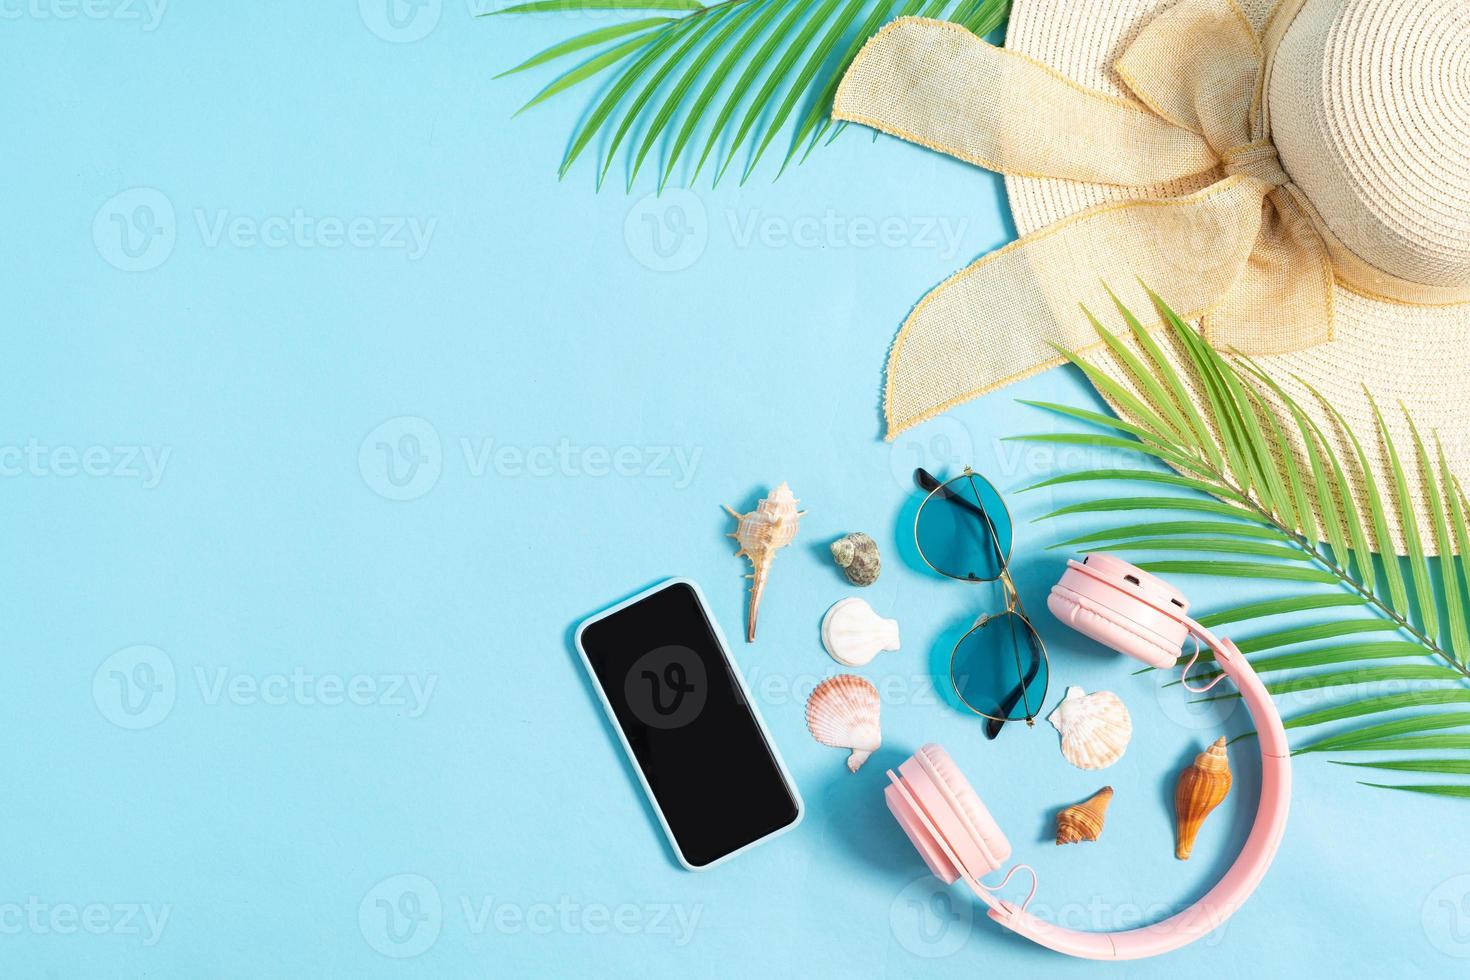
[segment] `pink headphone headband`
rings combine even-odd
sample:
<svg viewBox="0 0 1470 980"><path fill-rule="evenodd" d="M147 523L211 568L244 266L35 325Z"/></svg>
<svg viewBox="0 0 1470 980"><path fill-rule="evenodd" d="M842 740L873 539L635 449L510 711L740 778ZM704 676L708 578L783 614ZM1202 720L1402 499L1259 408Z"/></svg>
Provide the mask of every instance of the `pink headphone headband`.
<svg viewBox="0 0 1470 980"><path fill-rule="evenodd" d="M1278 711L1258 676L1233 642L1217 637L1188 617L1183 597L1159 580L1117 559L1092 555L1085 564L1072 561L1048 604L1062 621L1112 647L1156 665L1173 665L1178 655L1162 657L1161 648L1177 648L1190 635L1213 650L1222 673L1235 683L1255 725L1261 754L1262 782L1257 812L1244 847L1222 879L1196 904L1156 924L1121 932L1089 933L1059 927L1024 911L1030 897L1019 905L993 896L966 865L993 868L1009 858L1009 846L982 806L967 809L932 771L935 752L947 764L943 751L929 746L893 774L886 794L890 808L933 870L948 882L961 876L989 909L989 917L1009 929L1056 952L1089 959L1139 959L1181 948L1219 927L1244 903L1263 878L1279 846L1287 818L1291 782L1288 743ZM956 821L970 833L954 834Z"/></svg>

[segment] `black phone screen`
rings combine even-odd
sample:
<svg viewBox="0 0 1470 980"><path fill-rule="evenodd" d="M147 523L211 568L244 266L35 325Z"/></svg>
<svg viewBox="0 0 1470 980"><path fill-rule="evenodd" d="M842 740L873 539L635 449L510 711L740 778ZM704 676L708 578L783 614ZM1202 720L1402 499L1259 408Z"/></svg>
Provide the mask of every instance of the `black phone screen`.
<svg viewBox="0 0 1470 980"><path fill-rule="evenodd" d="M580 643L683 857L689 864L699 868L795 822L799 806L726 658L696 591L686 583L673 583L583 628Z"/></svg>

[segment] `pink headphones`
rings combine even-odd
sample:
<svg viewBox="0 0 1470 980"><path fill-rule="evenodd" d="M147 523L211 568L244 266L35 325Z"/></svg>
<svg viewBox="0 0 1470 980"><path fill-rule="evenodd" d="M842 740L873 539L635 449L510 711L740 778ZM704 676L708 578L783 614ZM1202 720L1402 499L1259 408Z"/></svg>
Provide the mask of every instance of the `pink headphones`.
<svg viewBox="0 0 1470 980"><path fill-rule="evenodd" d="M1093 639L1159 669L1174 666L1189 636L1213 650L1221 670L1235 683L1254 722L1261 751L1262 783L1258 810L1245 846L1225 876L1195 905L1155 925L1114 933L1087 933L1058 927L1025 911L1036 890L1035 872L1030 895L1018 906L992 894L1025 864L1013 866L997 886L985 886L978 881L1010 859L1011 847L995 820L942 747L927 744L894 772L884 793L888 806L933 873L948 885L962 878L989 908L989 916L1010 930L1054 951L1090 959L1138 959L1176 950L1216 929L1245 902L1264 876L1278 848L1286 822L1290 789L1289 751L1281 719L1261 681L1232 642L1216 637L1187 616L1188 605L1183 595L1163 581L1123 561L1096 554L1081 562L1071 561L1061 580L1052 590L1047 604L1057 618Z"/></svg>

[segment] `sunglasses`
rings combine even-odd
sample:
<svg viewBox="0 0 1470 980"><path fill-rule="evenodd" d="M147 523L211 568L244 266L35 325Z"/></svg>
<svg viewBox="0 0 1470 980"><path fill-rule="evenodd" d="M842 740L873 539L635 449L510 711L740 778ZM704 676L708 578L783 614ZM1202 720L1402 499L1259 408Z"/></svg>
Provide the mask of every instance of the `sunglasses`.
<svg viewBox="0 0 1470 980"><path fill-rule="evenodd" d="M951 656L950 677L957 696L968 709L986 719L986 738L994 739L1007 721L1024 720L1032 726L1045 700L1050 669L1045 646L1023 608L1008 567L1013 535L1011 517L1001 496L989 482L966 467L963 474L943 483L922 468L915 471L916 484L928 493L915 518L915 542L922 560L940 575L967 582L1000 582L1005 596L1005 610L981 616L955 646Z"/></svg>

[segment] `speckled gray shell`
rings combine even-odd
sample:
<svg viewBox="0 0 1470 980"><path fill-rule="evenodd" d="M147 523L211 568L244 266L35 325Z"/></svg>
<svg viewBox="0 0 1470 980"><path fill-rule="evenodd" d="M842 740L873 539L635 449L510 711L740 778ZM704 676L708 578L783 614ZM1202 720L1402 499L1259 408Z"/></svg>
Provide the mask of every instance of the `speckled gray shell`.
<svg viewBox="0 0 1470 980"><path fill-rule="evenodd" d="M869 535L859 532L853 532L834 542L831 546L831 551L837 564L843 568L849 581L855 585L866 586L873 584L879 577L881 570L881 562L877 545Z"/></svg>

